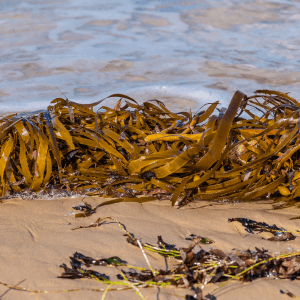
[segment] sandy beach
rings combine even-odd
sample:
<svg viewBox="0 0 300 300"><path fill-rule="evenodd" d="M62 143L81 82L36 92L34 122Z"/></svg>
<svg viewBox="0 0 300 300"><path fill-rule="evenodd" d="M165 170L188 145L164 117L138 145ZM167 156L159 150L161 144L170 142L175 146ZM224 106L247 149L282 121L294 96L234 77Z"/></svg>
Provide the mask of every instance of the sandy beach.
<svg viewBox="0 0 300 300"><path fill-rule="evenodd" d="M100 1L52 0L48 1L1 1L0 6L0 118L20 112L24 115L46 110L51 100L61 97L86 105L107 98L93 110L97 112L100 106L114 107L119 99L106 97L113 94L125 94L141 103L147 100L159 99L173 112L195 113L218 101L220 120L235 91L239 90L250 96L256 90L266 89L280 91L298 99L300 78L299 65L300 34L294 29L300 26L300 1L294 1L220 1L172 1L144 0ZM228 218L247 218L293 231L299 230L300 220L290 218L300 216L300 209L296 207L274 210L271 201L227 203L202 201L191 203L179 209L166 200L143 203L120 203L99 207L95 213L85 218L75 218L73 207L86 200L93 208L108 199L97 197L60 198L27 200L16 198L0 200L0 271L0 300L25 300L104 299L103 292L90 289L107 289L106 285L94 279L69 279L59 278L63 271L60 265L64 263L70 268L70 256L77 252L96 259L118 256L132 266L149 268L141 250L128 242L117 223L109 221L97 227L72 230L79 226L87 226L101 217L110 217L119 221L142 242L157 245L157 238L160 234L164 241L179 248L188 246L191 242L185 239L192 234L212 239L214 243L201 246L204 250L219 249L227 253L266 248L272 256L300 250L300 233L295 233L296 239L288 241L270 241L271 233L249 234L239 222L228 222ZM62 155L57 154L54 146L43 156L37 156L42 140L31 138L29 146L27 133L31 130L27 123L18 133L17 129L1 136L7 150L15 160L27 156L30 172L19 162L11 164L0 148L0 196L3 179L18 191L19 184L27 193L32 186L31 179L40 178L37 157L45 174L44 162L51 156L54 161L45 169L57 172L50 184L55 186L59 170L59 160L73 151L68 163L77 155L84 162L94 156L96 146L82 143L81 128L72 133L77 140L62 139L57 125L56 135L61 145ZM208 283L203 290L204 299L215 300L290 299L282 291L300 297L300 282L270 277L244 283L234 280L212 293L220 284ZM300 154L289 159L290 168L282 166L279 157L299 144L299 129L295 128L294 139L275 157L270 156L275 162L262 163L265 169L256 175L266 175L261 182L267 177L289 197L298 201L300 193L300 175L294 181L295 190L290 191L292 178L291 171L300 172ZM186 299L186 295L194 295L190 288L139 288L145 300ZM176 259L165 259L157 253L145 252L153 268L165 270L174 266ZM140 299L133 289L107 292L104 300ZM257 176L247 168L227 179L244 176L234 192L245 191L245 186L257 183L247 176ZM102 162L100 157L95 160L95 168L105 168L109 171L119 169L117 160L108 155ZM251 151L263 156L275 138L271 135L259 145L250 144ZM230 157L235 168L253 160L242 148L239 155ZM118 270L112 267L92 266L93 270L117 280ZM105 128L119 128L117 142L110 142L119 151L118 143L124 139L125 119L119 118L122 126ZM273 119L285 118L293 103L286 102L287 106L274 111ZM202 193L216 191L221 187L210 188L228 180L224 178L219 182L210 181L203 185ZM257 190L246 190L248 199L269 195L269 191L260 194L263 186L256 185ZM64 170L65 174L71 174L77 180L78 166ZM145 149L143 155L149 151L132 131L129 135ZM35 180L36 188L48 188L46 183ZM21 152L21 132L28 149ZM9 286L41 291L37 293L9 288ZM146 129L146 135L158 133L156 126L150 130ZM100 124L93 114L87 123ZM71 118L66 123L69 130L75 123ZM214 129L216 119L212 119L208 133ZM86 169L81 175L91 174L90 164ZM138 127L149 119L149 115L145 115ZM99 176L99 185L103 186L106 180ZM261 165L255 164L250 170L259 170ZM174 187L180 185L183 177L179 177ZM276 163L278 174L271 173ZM203 147L212 141L203 139ZM176 122L175 127L183 129L182 124ZM170 195L174 193L173 187L168 186ZM183 171L188 171L192 164L187 165ZM42 123L36 118L36 127ZM300 125L294 119L292 126ZM225 171L222 165L218 175ZM253 129L259 128L255 121ZM68 109L70 116L75 112ZM197 181L196 176L189 183ZM158 117L155 111L151 116ZM81 158L88 154L92 157Z"/></svg>
<svg viewBox="0 0 300 300"><path fill-rule="evenodd" d="M212 239L215 243L202 246L206 250L213 248L222 250L227 253L245 249L255 250L255 247L268 249L270 253L282 253L300 249L300 241L298 237L294 241L280 242L268 241L269 234L248 234L238 222L229 223L227 218L242 217L277 225L291 231L299 228L300 220L288 220L300 214L300 209L292 208L273 211L271 204L262 203L258 204L248 203L225 204L206 202L198 202L180 209L172 207L168 201L157 201L144 204L134 203L121 203L100 207L92 216L84 218L74 218L72 207L81 202L83 198L62 198L50 200L32 200L10 199L1 203L1 235L0 254L2 259L0 281L7 284L21 286L27 289L53 291L79 288L84 289L97 289L107 287L92 279L77 279L73 280L58 278L62 271L61 264L66 263L69 267L69 257L77 251L83 254L97 259L118 256L129 264L147 268L147 264L140 250L127 242L116 222L110 222L95 228L72 229L81 225L89 225L101 217L112 217L125 225L128 231L144 242L156 245L158 235L162 235L164 240L179 247L188 247L189 241L184 239L191 234L199 235ZM233 281L205 299L288 299L286 295L281 294L280 290L299 295L300 284L296 281L273 279L258 279L249 284ZM1 284L0 289L0 299L100 299L103 293L85 290L73 292L65 292L42 294L9 289ZM140 289L142 295L148 299L184 299L186 294L194 295L189 289L176 288ZM106 299L139 299L133 290L113 291L107 293ZM166 269L165 260L157 254L146 252L153 269ZM117 280L115 268L94 266L90 269L109 275L111 280ZM83 199L94 207L105 199L97 197L87 197ZM205 296L220 284L208 284L204 289ZM168 268L176 262L172 259L167 259Z"/></svg>

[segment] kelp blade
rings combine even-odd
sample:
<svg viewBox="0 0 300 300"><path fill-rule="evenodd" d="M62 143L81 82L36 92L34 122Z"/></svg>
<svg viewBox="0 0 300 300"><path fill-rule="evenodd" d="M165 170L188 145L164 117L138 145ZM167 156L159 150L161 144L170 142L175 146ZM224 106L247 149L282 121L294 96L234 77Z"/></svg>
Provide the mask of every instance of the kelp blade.
<svg viewBox="0 0 300 300"><path fill-rule="evenodd" d="M287 94L276 91L261 90L249 98L239 90L235 93L227 110L218 110L216 102L209 105L207 109L193 114L189 112L173 113L158 100L145 102L140 104L130 97L122 94L114 94L107 98L121 97L114 109L104 106L95 113L93 107L100 104L102 100L89 104L81 104L60 98L54 99L46 112L26 117L8 116L0 120L0 185L2 197L8 197L29 189L37 192L42 190L46 192L54 188L116 198L106 203L114 203L124 201L145 202L154 199L170 199L172 204L199 199L208 200L251 200L268 196L291 200L300 196L300 190L299 120L300 103ZM143 200L143 195L150 196Z"/></svg>

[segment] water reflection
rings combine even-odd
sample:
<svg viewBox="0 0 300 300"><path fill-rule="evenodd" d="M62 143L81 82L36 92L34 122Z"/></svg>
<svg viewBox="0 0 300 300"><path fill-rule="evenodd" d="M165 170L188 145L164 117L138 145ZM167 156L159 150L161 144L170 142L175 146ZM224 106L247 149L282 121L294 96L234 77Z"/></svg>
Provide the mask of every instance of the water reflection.
<svg viewBox="0 0 300 300"><path fill-rule="evenodd" d="M141 101L156 98L161 99L180 110L189 108L195 109L203 102L219 100L226 105L237 88L250 95L255 89L267 88L290 92L292 96L298 97L300 80L299 63L299 53L300 37L296 29L300 27L300 3L296 1L224 1L151 1L141 0L137 1L125 0L112 2L107 0L98 1L90 0L86 6L83 0L44 1L12 1L0 2L0 112L44 109L52 99L61 96L56 86L74 101L91 102L114 93L125 93Z"/></svg>

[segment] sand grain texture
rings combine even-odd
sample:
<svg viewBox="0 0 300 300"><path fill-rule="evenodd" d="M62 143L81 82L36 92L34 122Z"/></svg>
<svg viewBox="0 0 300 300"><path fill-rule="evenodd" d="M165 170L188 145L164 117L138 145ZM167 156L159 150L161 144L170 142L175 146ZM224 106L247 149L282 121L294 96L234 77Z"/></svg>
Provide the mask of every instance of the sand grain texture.
<svg viewBox="0 0 300 300"><path fill-rule="evenodd" d="M140 250L127 242L117 224L110 221L100 227L75 230L70 229L80 225L87 225L95 221L100 217L110 216L126 225L127 230L143 241L156 245L157 235L161 235L166 242L174 244L178 247L186 247L190 242L184 239L191 234L200 235L215 240L214 244L202 246L204 249L217 248L229 253L234 248L241 250L249 249L254 250L255 246L268 249L272 252L288 252L287 247L300 250L300 238L286 242L275 242L264 240L257 234L249 234L237 223L227 223L228 218L243 217L278 225L288 230L299 230L300 220L289 220L289 218L300 215L300 209L272 210L270 204L241 203L224 205L201 202L179 209L173 208L167 201L142 204L134 203L123 203L100 207L95 214L87 218L75 219L73 215L67 215L73 206L81 202L81 198L51 200L21 200L17 199L7 200L1 204L0 245L1 268L0 281L13 285L19 285L27 288L51 291L78 288L106 288L93 279L84 279L70 280L57 278L61 273L60 264L65 263L69 266L69 256L76 252L95 258L107 258L115 255L132 265L148 267ZM234 282L217 291L211 299L288 299L279 290L289 291L300 296L300 285L298 281L263 279L245 284ZM51 294L37 294L9 289L0 285L0 299L101 299L102 292L85 291ZM143 295L151 294L148 299L184 299L184 295L191 294L190 290L171 288L157 290L158 289L140 289ZM108 292L105 299L140 299L133 291ZM146 252L154 269L165 268L164 259L158 255ZM115 268L93 266L92 269L111 276L111 280L117 280ZM94 207L104 199L98 198L85 198ZM204 291L205 295L218 285L208 284ZM168 263L170 268L174 262L170 259Z"/></svg>

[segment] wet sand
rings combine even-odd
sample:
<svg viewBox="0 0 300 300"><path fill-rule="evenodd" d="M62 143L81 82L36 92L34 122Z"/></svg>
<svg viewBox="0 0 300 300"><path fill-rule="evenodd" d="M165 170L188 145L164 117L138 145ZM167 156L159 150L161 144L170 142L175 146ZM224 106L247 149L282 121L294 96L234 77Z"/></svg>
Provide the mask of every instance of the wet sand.
<svg viewBox="0 0 300 300"><path fill-rule="evenodd" d="M255 247L268 249L272 253L287 252L300 249L300 238L286 242L275 242L262 239L267 234L248 234L238 222L228 223L228 218L243 217L276 225L289 230L299 230L300 220L288 220L292 217L300 215L300 209L292 208L281 210L273 210L271 204L255 204L251 203L221 204L206 202L199 202L179 209L172 207L168 201L157 201L144 204L130 203L122 203L101 207L91 217L75 219L73 214L68 214L72 207L82 201L82 198L63 198L51 200L29 200L13 199L4 201L1 205L0 246L1 266L0 281L12 285L18 285L31 289L52 291L79 288L106 288L93 279L81 279L71 280L57 278L62 270L59 266L63 263L69 264L69 257L76 252L95 258L107 258L115 255L135 266L148 267L140 250L127 242L122 232L116 223L111 222L95 228L71 230L80 225L87 225L102 217L109 216L126 225L127 230L143 241L156 245L158 235L162 235L164 240L179 247L186 247L190 242L184 239L191 234L200 235L211 239L216 243L209 245L202 245L204 249L216 248L228 253L234 249L243 250L250 249L255 251ZM220 289L207 299L287 299L279 290L288 291L300 296L300 283L296 281L272 279L258 279L251 283L233 282ZM37 294L9 289L0 285L0 299L101 299L102 292L84 291L48 294ZM140 289L144 297L150 294L148 299L184 299L185 294L192 294L189 290L172 288L154 289ZM133 290L108 292L105 299L139 299ZM165 260L158 255L146 252L153 269L166 269ZM116 281L116 269L107 267L92 267L91 269L107 274ZM98 197L86 197L85 201L94 206L105 200ZM204 289L205 295L219 285L209 283ZM174 264L174 260L168 259L169 267Z"/></svg>

